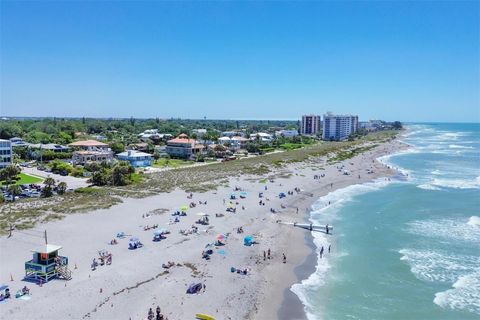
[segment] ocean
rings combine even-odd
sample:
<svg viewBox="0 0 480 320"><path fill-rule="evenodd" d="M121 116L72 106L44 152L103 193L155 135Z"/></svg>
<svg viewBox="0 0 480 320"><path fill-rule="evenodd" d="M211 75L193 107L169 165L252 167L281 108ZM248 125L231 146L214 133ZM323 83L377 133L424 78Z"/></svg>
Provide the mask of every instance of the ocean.
<svg viewBox="0 0 480 320"><path fill-rule="evenodd" d="M382 179L366 184L351 186L331 193L321 198L314 204L310 219L312 223L334 225L333 236L312 232L317 252L323 246L326 253L311 276L290 288L304 304L308 319L480 319L480 124L407 124L409 131L400 140L412 146L408 150L378 159L398 169L407 177L386 181ZM327 249L331 244L331 254Z"/></svg>

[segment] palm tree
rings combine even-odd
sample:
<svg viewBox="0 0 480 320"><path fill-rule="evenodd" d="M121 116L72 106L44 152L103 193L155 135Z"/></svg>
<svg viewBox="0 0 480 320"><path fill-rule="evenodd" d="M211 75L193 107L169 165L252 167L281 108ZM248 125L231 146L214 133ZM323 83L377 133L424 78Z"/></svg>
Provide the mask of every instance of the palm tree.
<svg viewBox="0 0 480 320"><path fill-rule="evenodd" d="M46 178L43 183L46 186L48 186L52 188L55 186L55 180L51 177L50 176Z"/></svg>
<svg viewBox="0 0 480 320"><path fill-rule="evenodd" d="M0 180L5 180L6 182L6 184L11 184L20 173L21 171L16 165L10 164L12 165L9 165L0 171Z"/></svg>
<svg viewBox="0 0 480 320"><path fill-rule="evenodd" d="M9 186L7 190L11 194L13 203L15 201L15 197L21 194L22 190L19 185L13 184Z"/></svg>
<svg viewBox="0 0 480 320"><path fill-rule="evenodd" d="M65 193L67 189L67 183L65 182L60 182L57 186L57 193L61 195Z"/></svg>
<svg viewBox="0 0 480 320"><path fill-rule="evenodd" d="M42 189L42 196L44 197L48 197L52 196L53 192L54 191L52 191L55 185L55 181L53 178L49 177L48 177L44 180L43 184L46 186Z"/></svg>

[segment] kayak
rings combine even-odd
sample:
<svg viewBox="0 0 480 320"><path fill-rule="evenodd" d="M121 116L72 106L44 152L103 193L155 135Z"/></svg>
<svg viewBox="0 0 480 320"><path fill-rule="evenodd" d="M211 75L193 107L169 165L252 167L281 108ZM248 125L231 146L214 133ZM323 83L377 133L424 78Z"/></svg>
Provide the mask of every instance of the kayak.
<svg viewBox="0 0 480 320"><path fill-rule="evenodd" d="M206 320L215 320L215 318L211 316L204 314L197 313L196 316L197 319Z"/></svg>

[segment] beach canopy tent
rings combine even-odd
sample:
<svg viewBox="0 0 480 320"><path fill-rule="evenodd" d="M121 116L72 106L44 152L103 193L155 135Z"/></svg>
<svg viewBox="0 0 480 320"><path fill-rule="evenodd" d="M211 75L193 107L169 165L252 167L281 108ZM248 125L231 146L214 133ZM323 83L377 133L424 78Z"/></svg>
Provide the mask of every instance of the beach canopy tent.
<svg viewBox="0 0 480 320"><path fill-rule="evenodd" d="M143 246L143 245L137 237L131 237L129 241L129 249L136 249Z"/></svg>
<svg viewBox="0 0 480 320"><path fill-rule="evenodd" d="M197 213L198 216L209 216L209 214L201 212Z"/></svg>
<svg viewBox="0 0 480 320"><path fill-rule="evenodd" d="M247 236L245 236L244 239L244 244L245 246L249 246L253 245L253 236L249 235Z"/></svg>
<svg viewBox="0 0 480 320"><path fill-rule="evenodd" d="M190 294L195 294L202 290L202 283L192 283L188 288L186 292Z"/></svg>

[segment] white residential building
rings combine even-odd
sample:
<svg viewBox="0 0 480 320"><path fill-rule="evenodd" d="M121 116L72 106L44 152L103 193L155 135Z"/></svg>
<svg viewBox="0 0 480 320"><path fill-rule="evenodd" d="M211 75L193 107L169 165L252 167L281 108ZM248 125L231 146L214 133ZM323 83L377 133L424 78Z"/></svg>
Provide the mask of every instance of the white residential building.
<svg viewBox="0 0 480 320"><path fill-rule="evenodd" d="M317 115L304 115L303 114L302 119L300 126L300 133L303 135L316 135L320 132L321 116Z"/></svg>
<svg viewBox="0 0 480 320"><path fill-rule="evenodd" d="M287 138L290 137L294 137L298 135L298 131L296 130L280 130L275 132L275 136L278 137L282 136Z"/></svg>
<svg viewBox="0 0 480 320"><path fill-rule="evenodd" d="M358 116L354 115L335 115L331 113L328 113L324 115L322 140L342 140L346 139L350 135L356 132L358 128Z"/></svg>
<svg viewBox="0 0 480 320"><path fill-rule="evenodd" d="M6 167L11 164L13 159L12 148L11 141L7 140L0 139L0 169Z"/></svg>
<svg viewBox="0 0 480 320"><path fill-rule="evenodd" d="M257 132L259 133L254 133L250 135L250 140L255 141L265 142L268 143L272 141L273 139L272 135L262 132Z"/></svg>

